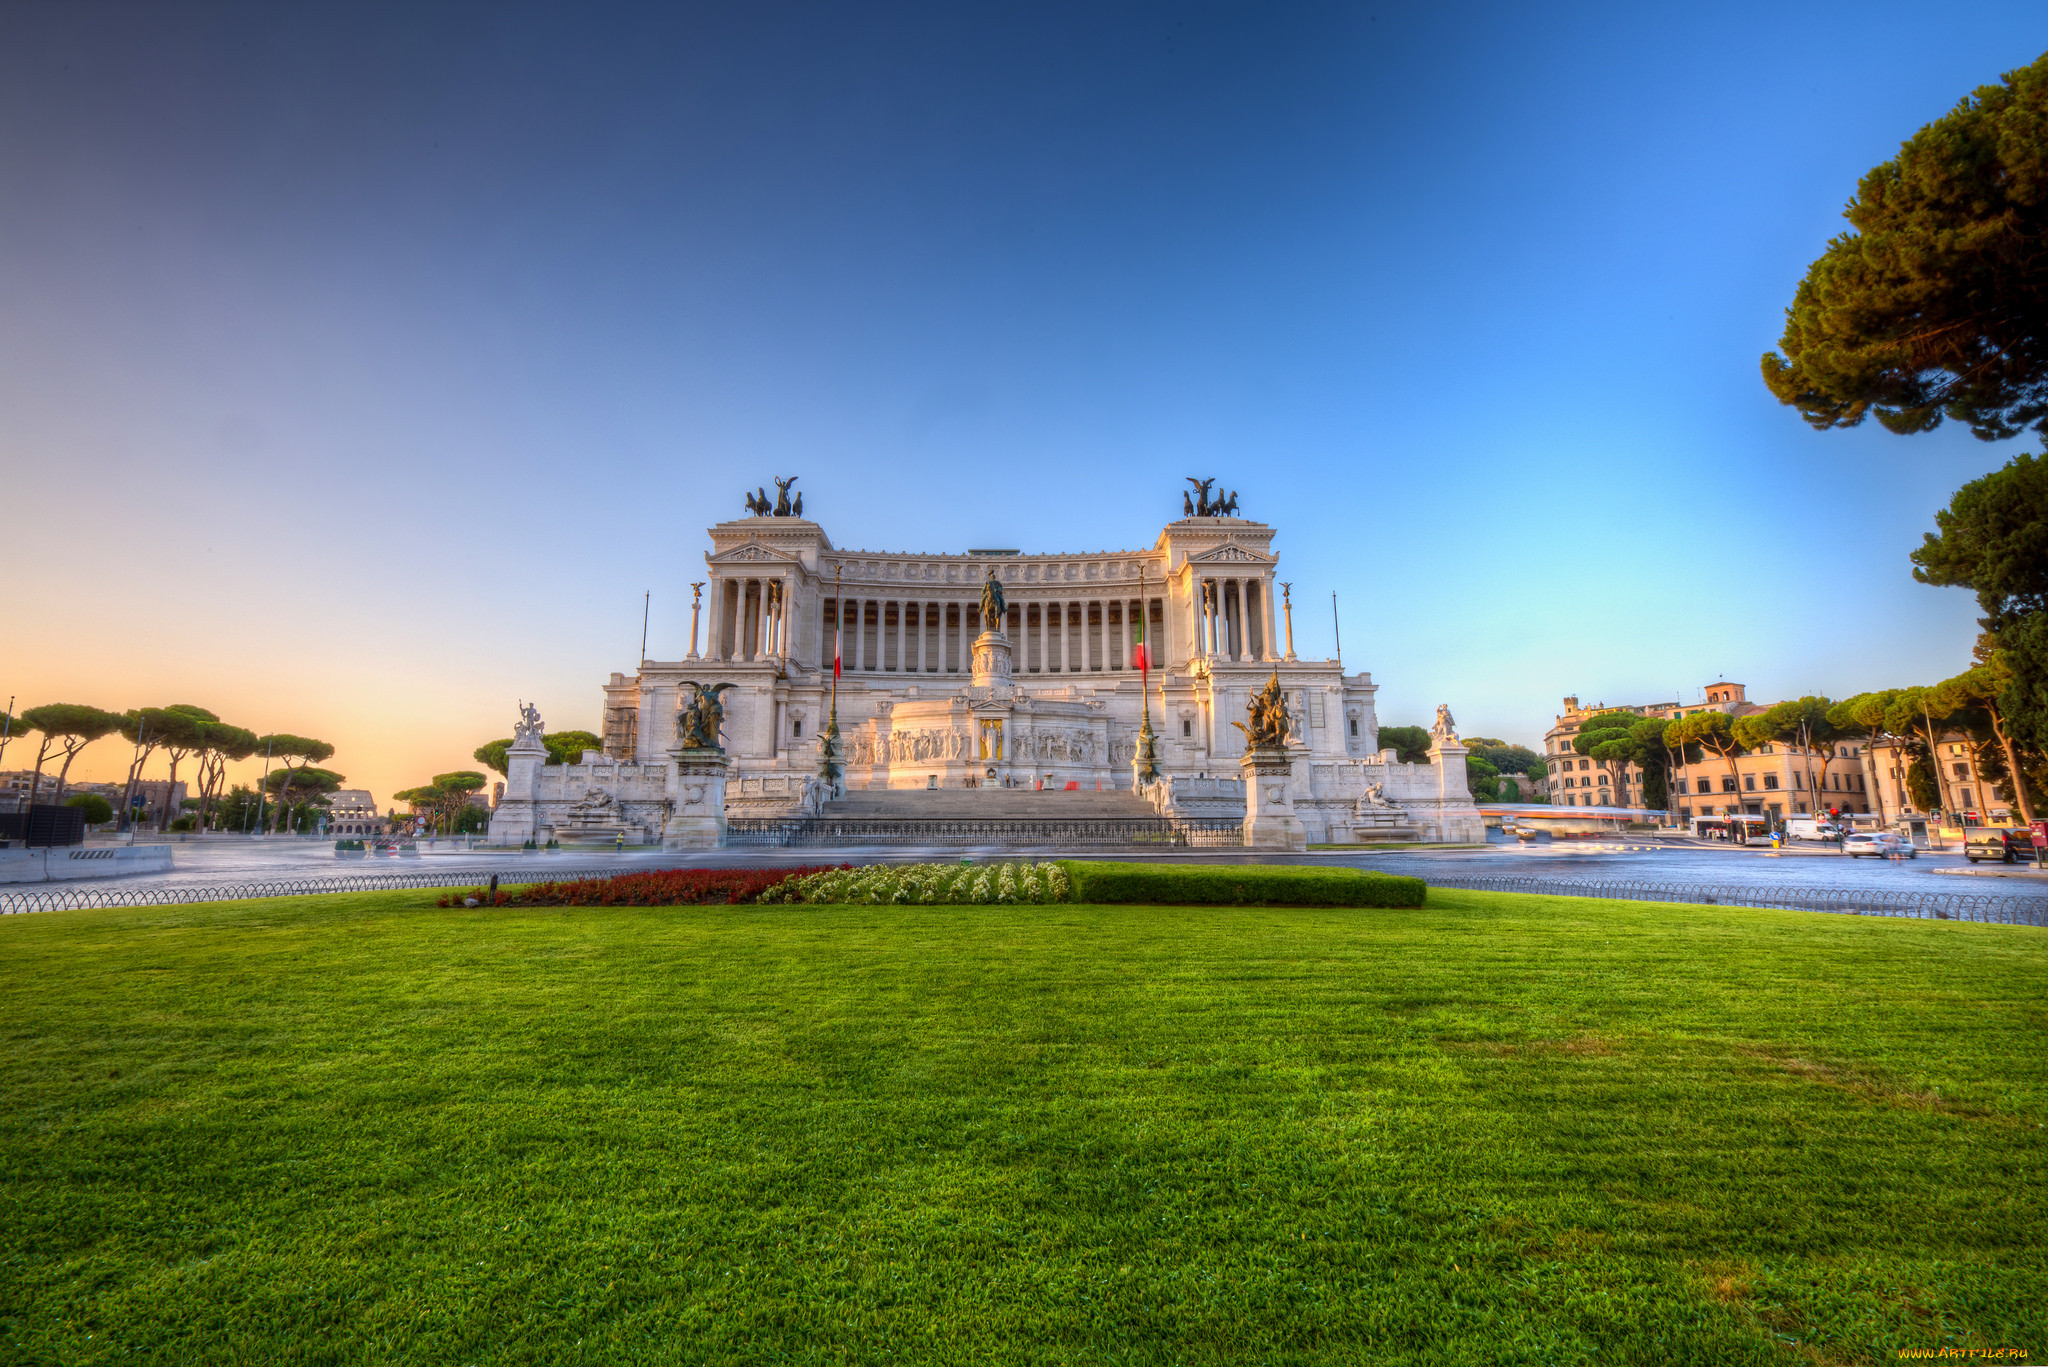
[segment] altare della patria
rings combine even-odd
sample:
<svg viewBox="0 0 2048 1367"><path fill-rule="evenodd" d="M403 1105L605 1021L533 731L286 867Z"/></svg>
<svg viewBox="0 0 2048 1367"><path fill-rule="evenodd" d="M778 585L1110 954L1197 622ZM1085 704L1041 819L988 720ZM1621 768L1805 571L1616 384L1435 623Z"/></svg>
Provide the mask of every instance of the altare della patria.
<svg viewBox="0 0 2048 1367"><path fill-rule="evenodd" d="M572 764L547 765L539 713L523 706L504 790L489 829L494 844L603 839L686 848L732 843L823 843L867 837L993 844L1044 839L1051 820L1083 844L1096 839L1299 848L1305 843L1483 840L1449 709L1439 706L1428 763L1402 763L1379 747L1372 675L1294 653L1290 586L1280 580L1274 526L1238 515L1236 494L1193 479L1175 519L1146 548L1085 554L986 548L950 554L843 550L804 512L794 477L746 495L746 516L710 527L705 579L692 584L690 642L678 660L643 659L637 674L613 673L603 686L603 747Z"/></svg>

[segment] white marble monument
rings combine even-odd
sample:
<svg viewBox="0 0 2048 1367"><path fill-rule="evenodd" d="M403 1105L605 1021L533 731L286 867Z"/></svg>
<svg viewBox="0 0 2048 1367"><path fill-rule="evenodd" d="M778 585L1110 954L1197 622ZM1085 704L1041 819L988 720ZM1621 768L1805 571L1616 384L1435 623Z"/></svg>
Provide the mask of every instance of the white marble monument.
<svg viewBox="0 0 2048 1367"><path fill-rule="evenodd" d="M603 750L574 765L547 765L538 741L517 753L491 838L516 845L538 831L572 830L573 808L617 824L631 843L662 843L677 816L677 720L701 685L720 687L727 814L814 812L825 793L817 782L837 652L840 783L847 789L949 789L990 785L1141 789L1156 809L1175 815L1247 815L1246 742L1232 726L1275 675L1287 701L1287 795L1302 841L1343 843L1377 839L1481 840L1484 828L1465 786L1464 751L1446 725L1426 764L1403 764L1379 748L1372 675L1293 656L1271 525L1237 516L1235 496L1202 488L1146 547L1085 553L978 550L947 554L840 549L778 478L778 497L748 494L749 515L710 527L702 638L691 639L604 684ZM1157 781L1140 785L1140 730L1148 700ZM593 788L613 799L591 807Z"/></svg>

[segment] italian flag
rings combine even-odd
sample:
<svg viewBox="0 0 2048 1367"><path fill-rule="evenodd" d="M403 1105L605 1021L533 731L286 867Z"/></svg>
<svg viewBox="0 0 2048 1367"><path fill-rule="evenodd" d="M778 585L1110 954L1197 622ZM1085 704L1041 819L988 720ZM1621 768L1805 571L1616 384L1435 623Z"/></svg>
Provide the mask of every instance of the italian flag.
<svg viewBox="0 0 2048 1367"><path fill-rule="evenodd" d="M1136 662L1141 671L1141 675L1149 675L1149 653L1145 638L1145 614L1142 610L1140 616L1134 625L1134 653Z"/></svg>
<svg viewBox="0 0 2048 1367"><path fill-rule="evenodd" d="M843 621L843 599L835 604L835 632L833 668L835 681L841 677L841 645Z"/></svg>

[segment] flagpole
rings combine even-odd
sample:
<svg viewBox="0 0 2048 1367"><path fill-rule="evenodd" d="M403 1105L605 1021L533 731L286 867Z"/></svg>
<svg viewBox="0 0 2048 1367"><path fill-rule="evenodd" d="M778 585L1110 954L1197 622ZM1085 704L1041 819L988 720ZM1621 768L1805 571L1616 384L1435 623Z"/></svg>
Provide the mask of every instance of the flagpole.
<svg viewBox="0 0 2048 1367"><path fill-rule="evenodd" d="M1141 670L1141 723L1134 775L1134 788L1141 788L1157 779L1154 736L1149 714L1149 642L1146 638L1146 628L1149 623L1149 602L1142 561L1140 567L1140 614L1137 633L1139 665Z"/></svg>
<svg viewBox="0 0 2048 1367"><path fill-rule="evenodd" d="M836 712L837 689L840 675L843 638L843 602L841 582L844 566L835 566L834 613L834 655L828 724L822 740L820 774L828 789L836 793L842 771L836 761L839 739L839 731Z"/></svg>

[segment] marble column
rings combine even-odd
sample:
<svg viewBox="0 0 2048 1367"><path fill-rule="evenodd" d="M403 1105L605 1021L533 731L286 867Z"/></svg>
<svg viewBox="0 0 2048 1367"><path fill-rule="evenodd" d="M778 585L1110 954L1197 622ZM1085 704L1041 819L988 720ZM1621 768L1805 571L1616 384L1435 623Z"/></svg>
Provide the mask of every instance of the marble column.
<svg viewBox="0 0 2048 1367"><path fill-rule="evenodd" d="M1261 645L1259 658L1263 661L1271 661L1277 658L1274 642L1275 633L1271 601L1271 579L1261 578L1256 583L1259 599L1259 621L1261 625Z"/></svg>
<svg viewBox="0 0 2048 1367"><path fill-rule="evenodd" d="M725 582L714 575L707 586L712 590L708 623L709 631L706 643L705 657L714 660L723 659L721 632Z"/></svg>
<svg viewBox="0 0 2048 1367"><path fill-rule="evenodd" d="M1235 662L1242 661L1248 658L1248 621L1244 593L1244 579L1234 576L1229 582L1229 597L1232 601L1234 609L1230 614L1231 624L1229 657Z"/></svg>
<svg viewBox="0 0 2048 1367"><path fill-rule="evenodd" d="M753 648L750 658L757 661L767 659L769 639L769 581L765 578L757 578L752 581L755 593L755 603L752 615L753 634Z"/></svg>

